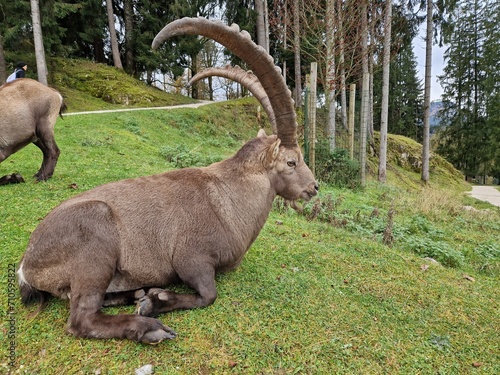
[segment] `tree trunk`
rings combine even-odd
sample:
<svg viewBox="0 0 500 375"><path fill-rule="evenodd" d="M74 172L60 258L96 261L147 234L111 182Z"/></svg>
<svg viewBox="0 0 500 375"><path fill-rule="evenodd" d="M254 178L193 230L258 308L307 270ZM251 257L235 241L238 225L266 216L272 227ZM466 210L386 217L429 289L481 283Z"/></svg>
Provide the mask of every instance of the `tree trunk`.
<svg viewBox="0 0 500 375"><path fill-rule="evenodd" d="M132 0L125 0L123 4L124 4L124 12L125 34L125 58L126 70L130 75L135 76L135 74L134 43L133 36L134 38L134 16Z"/></svg>
<svg viewBox="0 0 500 375"><path fill-rule="evenodd" d="M269 53L269 32L267 12L267 0L255 0L255 10L257 14L257 20L256 24L257 34L257 44L261 46Z"/></svg>
<svg viewBox="0 0 500 375"><path fill-rule="evenodd" d="M390 59L391 37L392 9L392 0L387 0L386 3L384 26L383 66L382 91L381 116L380 135L379 158L378 180L384 184L386 181L386 168L387 146L388 120L389 87Z"/></svg>
<svg viewBox="0 0 500 375"><path fill-rule="evenodd" d="M294 45L294 57L295 85L295 107L302 107L302 97L301 74L301 70L300 47L300 0L294 0L293 13L293 23Z"/></svg>
<svg viewBox="0 0 500 375"><path fill-rule="evenodd" d="M339 33L339 55L340 73L341 107L341 115L342 125L346 131L348 130L347 107L347 90L346 81L345 58L345 42L344 37L345 31L343 28L343 0L338 0L337 8Z"/></svg>
<svg viewBox="0 0 500 375"><path fill-rule="evenodd" d="M287 19L288 5L286 0L285 1L284 11L283 30L283 47L286 52L287 49L287 37L288 17ZM287 68L286 59L283 59L283 65L282 72L284 79L286 85L287 79Z"/></svg>
<svg viewBox="0 0 500 375"><path fill-rule="evenodd" d="M310 78L309 103L306 104L310 107L308 108L309 120L309 167L313 174L315 174L315 155L316 133L316 109L317 101L316 97L317 93L317 63L312 61L311 66Z"/></svg>
<svg viewBox="0 0 500 375"><path fill-rule="evenodd" d="M327 84L326 87L327 91L328 117L328 124L329 146L331 152L335 149L336 115L336 87L335 82L336 78L335 73L335 31L336 27L335 22L335 0L327 0L326 9L326 80Z"/></svg>
<svg viewBox="0 0 500 375"><path fill-rule="evenodd" d="M113 9L113 4L112 0L106 0L106 5L108 21L109 32L110 32L111 47L114 66L119 69L123 69L122 63L121 61L118 43L116 34Z"/></svg>
<svg viewBox="0 0 500 375"><path fill-rule="evenodd" d="M37 68L38 81L43 84L47 85L47 69L45 57L45 52L43 42L43 38L40 17L39 0L30 0L32 20L36 62Z"/></svg>
<svg viewBox="0 0 500 375"><path fill-rule="evenodd" d="M354 138L355 116L355 102L356 84L351 84L350 87L349 110L348 127L349 139L349 143L350 159L354 161Z"/></svg>
<svg viewBox="0 0 500 375"><path fill-rule="evenodd" d="M366 148L368 119L369 85L368 48L368 30L367 7L366 0L363 0L361 7L361 18L362 48L361 52L362 56L362 80L361 103L360 138L360 180L361 186L364 186L366 182L366 156L367 152Z"/></svg>
<svg viewBox="0 0 500 375"><path fill-rule="evenodd" d="M191 56L191 77L195 76L198 73L199 69L199 61L198 56L199 55L195 54ZM191 97L194 99L199 99L199 87L200 81L195 82L191 87Z"/></svg>
<svg viewBox="0 0 500 375"><path fill-rule="evenodd" d="M429 164L430 152L429 148L430 128L430 102L431 80L432 52L432 46L433 24L432 20L433 6L433 0L427 0L426 48L424 96L424 110L423 133L422 164L422 172L421 179L426 185L429 181Z"/></svg>
<svg viewBox="0 0 500 375"><path fill-rule="evenodd" d="M6 82L6 80L8 76L7 72L6 67L5 55L3 45L3 38L1 34L0 35L0 85L1 85Z"/></svg>

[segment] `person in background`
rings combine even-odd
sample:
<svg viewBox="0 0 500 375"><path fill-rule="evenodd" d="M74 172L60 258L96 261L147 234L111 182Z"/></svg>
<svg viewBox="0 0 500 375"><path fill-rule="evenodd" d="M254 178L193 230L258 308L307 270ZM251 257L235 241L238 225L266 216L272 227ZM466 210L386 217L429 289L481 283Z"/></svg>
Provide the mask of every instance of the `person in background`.
<svg viewBox="0 0 500 375"><path fill-rule="evenodd" d="M25 77L25 73L27 69L27 64L23 61L21 61L16 64L16 68L14 72L7 78L6 82L10 82L13 81L18 78L23 78Z"/></svg>

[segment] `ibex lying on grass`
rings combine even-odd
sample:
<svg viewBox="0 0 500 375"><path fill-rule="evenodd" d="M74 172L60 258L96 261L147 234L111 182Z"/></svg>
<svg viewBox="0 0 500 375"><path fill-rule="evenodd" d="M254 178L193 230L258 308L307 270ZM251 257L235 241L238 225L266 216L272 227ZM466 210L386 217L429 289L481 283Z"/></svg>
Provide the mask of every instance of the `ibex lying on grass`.
<svg viewBox="0 0 500 375"><path fill-rule="evenodd" d="M23 78L0 86L0 163L8 157L30 143L34 143L43 152L43 162L35 177L39 181L48 179L52 176L60 153L54 138L54 126L58 115L62 114L66 107L62 97L57 91L31 79ZM8 176L4 176L4 184L15 182ZM22 182L22 178L15 180Z"/></svg>
<svg viewBox="0 0 500 375"><path fill-rule="evenodd" d="M175 332L153 317L163 312L207 306L216 300L215 273L231 270L238 266L265 223L277 194L290 201L302 199L307 201L317 194L318 185L304 161L296 139L296 123L293 101L281 75L268 54L252 42L248 34L234 25L230 27L201 18L185 18L168 24L155 38L152 47L157 47L168 37L183 34L200 34L220 42L249 64L267 92L276 116L278 135L266 136L263 131L243 146L233 157L207 167L182 169L157 175L109 183L78 195L60 204L41 222L32 235L18 271L22 299L25 304L33 300L44 301L48 294L70 300L70 314L67 330L76 336L95 338L125 338L152 344L176 336ZM101 312L102 306L132 303L137 300L137 315L106 315ZM195 294L182 294L152 287L167 286L181 281L194 290Z"/></svg>

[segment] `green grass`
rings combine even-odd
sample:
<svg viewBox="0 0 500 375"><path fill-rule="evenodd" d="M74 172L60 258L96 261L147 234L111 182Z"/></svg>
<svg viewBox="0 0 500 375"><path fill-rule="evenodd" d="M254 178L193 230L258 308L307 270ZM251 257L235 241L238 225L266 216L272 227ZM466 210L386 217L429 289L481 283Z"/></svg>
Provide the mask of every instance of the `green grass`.
<svg viewBox="0 0 500 375"><path fill-rule="evenodd" d="M116 340L89 340L73 338L64 331L69 311L67 302L53 299L35 318L29 316L37 307L24 308L20 303L16 292L14 300L8 298L8 264L17 264L24 251L31 232L50 209L68 197L108 181L162 172L189 163L207 163L229 156L258 131L253 99L212 105L194 110L152 111L76 116L58 120L56 127L61 156L53 178L48 182L36 184L28 177L36 172L41 162L41 153L33 146L28 146L0 164L0 175L20 171L28 181L24 184L4 186L0 188L0 252L2 264L1 300L5 317L8 304L14 303L16 364L12 371L24 374L130 374L145 364L152 364L157 374L500 374L499 320L500 296L499 290L500 214L498 209L464 196L467 186L442 171L435 171L429 187L423 188L418 185L418 174L395 165L390 172L386 186L371 181L364 190L354 191L323 186L318 200L307 205L301 216L278 201L263 230L237 270L217 277L218 299L209 308L163 314L160 319L179 333L175 340L151 346ZM13 326L4 318L1 326L0 373L8 372L9 331ZM391 243L383 244L390 209L394 210ZM134 307L106 309L109 314L131 313ZM479 208L478 212L462 210L464 203ZM183 157L171 158L178 150Z"/></svg>

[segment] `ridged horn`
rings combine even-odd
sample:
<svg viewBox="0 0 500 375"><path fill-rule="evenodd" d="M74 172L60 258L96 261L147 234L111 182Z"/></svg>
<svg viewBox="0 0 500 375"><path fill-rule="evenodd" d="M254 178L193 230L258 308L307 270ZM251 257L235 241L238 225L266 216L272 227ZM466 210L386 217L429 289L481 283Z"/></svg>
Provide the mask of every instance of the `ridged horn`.
<svg viewBox="0 0 500 375"><path fill-rule="evenodd" d="M266 112L270 121L273 133L277 133L276 119L269 99L262 85L258 79L253 73L252 71L246 71L237 65L235 66L227 65L224 67L213 67L207 68L193 76L187 84L189 86L202 79L213 76L223 77L239 83L249 90L253 95L259 101Z"/></svg>
<svg viewBox="0 0 500 375"><path fill-rule="evenodd" d="M190 35L200 35L210 38L226 47L233 53L247 63L262 85L271 103L275 115L278 135L281 140L281 144L285 146L297 146L297 126L293 100L282 76L280 68L275 65L272 57L261 47L257 45L252 41L248 32L240 30L239 26L235 24L228 26L221 21L214 21L199 17L197 18L183 18L167 24L155 37L151 48L156 49L167 39L174 36L189 34Z"/></svg>

